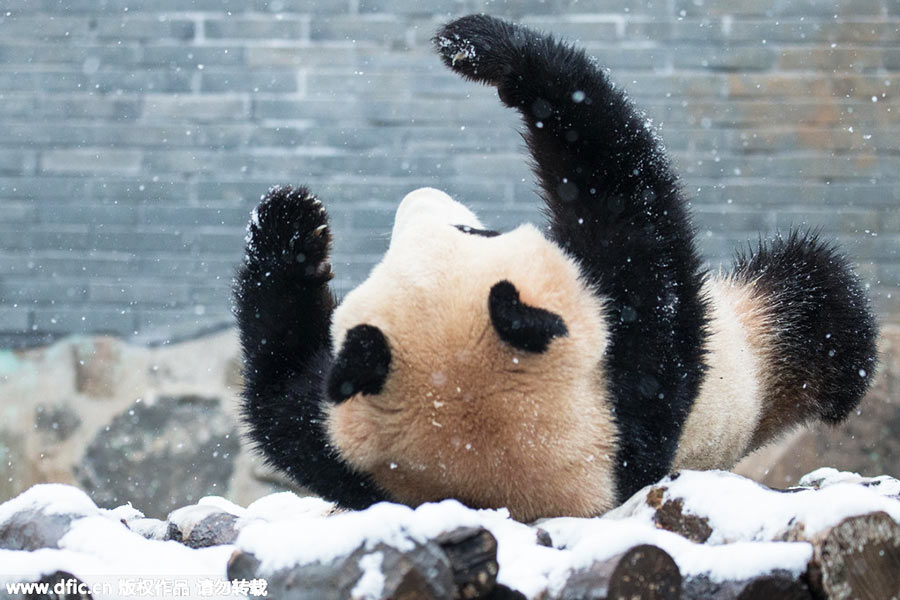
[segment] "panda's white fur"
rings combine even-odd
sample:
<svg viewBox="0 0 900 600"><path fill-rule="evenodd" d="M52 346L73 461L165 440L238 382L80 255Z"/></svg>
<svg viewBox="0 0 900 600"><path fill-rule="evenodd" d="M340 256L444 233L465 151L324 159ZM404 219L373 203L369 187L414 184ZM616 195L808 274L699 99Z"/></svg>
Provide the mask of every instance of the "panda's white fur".
<svg viewBox="0 0 900 600"><path fill-rule="evenodd" d="M364 283L349 293L334 313L332 333L336 349L341 347L346 331L362 323L377 326L389 340L393 365L380 395L358 394L344 402L328 406L328 429L332 442L349 465L370 475L395 499L413 504L453 496L476 506L508 506L514 515L525 518L549 514L594 514L609 507L616 496L611 464L614 459L616 430L603 397L605 381L602 366L606 337L602 300L583 283L576 263L529 224L491 239L461 232L454 225L483 226L471 212L442 192L426 188L408 194L399 207L389 250ZM492 286L504 278L517 286L525 303L540 306L565 316L571 335L554 341L546 353L532 355L503 343L492 329L486 299Z"/></svg>
<svg viewBox="0 0 900 600"><path fill-rule="evenodd" d="M390 248L365 282L349 293L334 314L332 334L338 349L348 330L362 323L377 326L388 338L394 364L379 395L358 394L345 402L328 406L328 432L335 447L351 466L374 477L376 483L397 500L413 504L454 496L476 506L505 506L517 518L526 520L549 515L594 515L611 508L617 495L611 466L615 456L617 428L612 417L603 368L608 326L603 317L603 299L585 284L576 263L530 224L491 238L465 234L454 226L484 227L472 212L439 190L424 188L408 194L398 207ZM764 349L753 345L751 333L762 315L744 287L726 278L709 280L705 289L711 301L708 371L684 429L675 460L675 468L729 468L748 452L763 405ZM485 300L492 285L504 278L517 286L524 303L553 311L565 319L571 335L553 341L545 354L529 354L502 342L492 328Z"/></svg>

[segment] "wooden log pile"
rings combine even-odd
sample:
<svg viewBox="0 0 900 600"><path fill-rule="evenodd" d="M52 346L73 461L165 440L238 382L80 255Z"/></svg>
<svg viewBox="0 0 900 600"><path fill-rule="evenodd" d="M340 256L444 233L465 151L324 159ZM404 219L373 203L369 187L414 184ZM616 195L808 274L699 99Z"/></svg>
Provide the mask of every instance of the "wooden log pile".
<svg viewBox="0 0 900 600"><path fill-rule="evenodd" d="M81 492L67 486L42 486L0 505L0 600L32 598L25 593L4 592L6 582L43 582L61 590L55 597L82 600L93 596L72 587L72 582L91 584L139 575L149 562L163 561L174 580L184 580L199 597L212 583L264 585L267 597L288 600L601 600L623 598L705 600L747 600L900 599L900 481L888 477L868 478L822 469L801 481L801 487L778 491L729 473L691 472L670 475L601 518L549 518L530 524L515 522L503 511L475 511L451 500L414 508L382 503L362 512L343 512L318 499L277 493L244 508L215 497L172 512L165 521L146 518L131 506L101 511Z"/></svg>

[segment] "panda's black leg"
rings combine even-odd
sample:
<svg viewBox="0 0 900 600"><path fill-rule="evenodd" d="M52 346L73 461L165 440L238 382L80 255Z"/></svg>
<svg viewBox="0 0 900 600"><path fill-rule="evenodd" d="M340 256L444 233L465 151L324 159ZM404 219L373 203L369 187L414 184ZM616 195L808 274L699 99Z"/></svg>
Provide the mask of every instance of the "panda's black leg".
<svg viewBox="0 0 900 600"><path fill-rule="evenodd" d="M682 426L702 378L705 329L705 304L701 294L703 278L685 203L662 148L648 122L582 51L526 28L477 14L447 24L434 39L445 64L462 76L497 87L502 102L520 111L527 128L526 139L549 212L552 237L579 261L586 276L609 301L607 308L612 330L606 365L621 439L618 460L619 496L623 498L666 473L675 453Z"/></svg>
<svg viewBox="0 0 900 600"><path fill-rule="evenodd" d="M271 189L255 211L249 227L245 261L235 280L235 308L245 360L244 413L252 439L270 463L286 472L300 484L329 499L351 508L363 507L384 498L364 476L351 472L329 447L323 424L322 404L324 380L331 363L330 323L335 301L328 285L332 276L328 253L331 237L326 213L320 202L304 188L277 187Z"/></svg>

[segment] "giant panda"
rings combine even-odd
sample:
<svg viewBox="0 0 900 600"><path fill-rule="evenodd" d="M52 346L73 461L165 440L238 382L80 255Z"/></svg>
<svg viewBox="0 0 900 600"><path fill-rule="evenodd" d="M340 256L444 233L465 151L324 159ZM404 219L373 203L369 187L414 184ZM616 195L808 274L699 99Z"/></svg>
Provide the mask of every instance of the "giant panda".
<svg viewBox="0 0 900 600"><path fill-rule="evenodd" d="M728 469L745 455L796 426L817 420L837 424L857 406L871 382L876 362L876 327L866 298L846 259L813 232L791 232L737 256L731 272L711 276L701 267L684 198L660 142L626 97L582 51L529 29L486 16L468 16L447 24L434 41L444 64L463 77L496 87L501 102L520 112L549 222L545 230L527 224L505 233L488 229L470 210L441 191L424 187L405 196L396 213L389 249L367 279L338 304L329 288L331 231L323 204L305 188L273 187L255 212L249 226L246 259L235 281L236 310L245 361L244 411L251 438L269 461L311 491L350 509L387 499L412 505L452 497L474 507L505 507L517 519L599 515L674 469Z"/></svg>

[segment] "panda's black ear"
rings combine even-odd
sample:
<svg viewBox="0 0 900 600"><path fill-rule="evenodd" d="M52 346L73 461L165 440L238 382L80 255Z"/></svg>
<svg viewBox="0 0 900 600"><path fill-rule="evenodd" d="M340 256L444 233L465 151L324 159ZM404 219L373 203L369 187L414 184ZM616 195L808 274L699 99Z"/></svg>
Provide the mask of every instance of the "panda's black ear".
<svg viewBox="0 0 900 600"><path fill-rule="evenodd" d="M370 325L364 324L353 327L347 332L343 345L334 362L327 378L327 395L334 402L342 402L358 393L373 395L380 393L387 378L391 361L391 353L385 337L380 328Z"/></svg>
<svg viewBox="0 0 900 600"><path fill-rule="evenodd" d="M514 347L527 352L542 353L546 351L553 338L568 336L568 330L562 317L548 310L529 306L521 302L518 290L510 281L504 280L492 286L489 296L489 310L492 323L500 338Z"/></svg>

